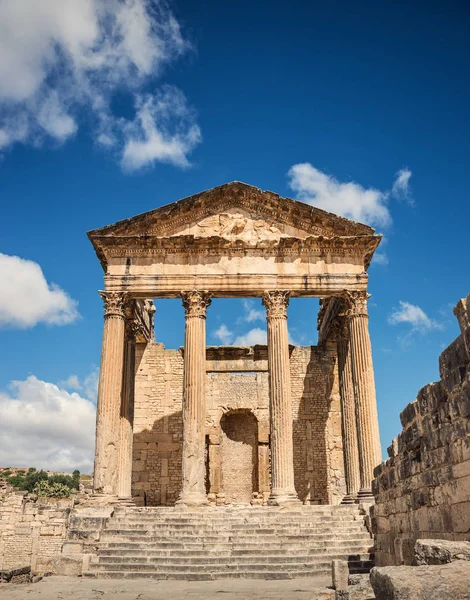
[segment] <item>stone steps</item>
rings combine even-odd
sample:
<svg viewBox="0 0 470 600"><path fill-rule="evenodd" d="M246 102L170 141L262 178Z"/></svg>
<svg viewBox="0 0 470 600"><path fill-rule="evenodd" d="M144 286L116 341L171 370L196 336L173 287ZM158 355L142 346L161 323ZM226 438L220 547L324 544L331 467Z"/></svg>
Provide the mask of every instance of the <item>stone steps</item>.
<svg viewBox="0 0 470 600"><path fill-rule="evenodd" d="M310 506L287 510L270 507L237 510L233 508L214 507L191 511L168 508L140 508L118 507L106 521L98 543L98 555L91 560L86 577L109 578L198 579L241 578L287 579L330 573L332 560L341 559L349 561L351 572L368 572L373 565L373 542L364 525L364 518L357 507Z"/></svg>
<svg viewBox="0 0 470 600"><path fill-rule="evenodd" d="M203 567L231 566L261 564L278 565L282 568L292 563L295 565L315 564L320 561L317 555L283 555L231 556L222 557L218 556L187 557L177 556L156 557L150 556L136 556L132 557L119 555L115 556L109 556L100 554L98 560L91 563L96 565L103 566L111 564L117 564L126 568L126 565L139 565L143 567L165 567L169 566L172 569L184 565L200 565ZM351 560L362 562L370 561L370 554L366 553L358 553L353 555L349 555ZM321 555L323 560L326 556L332 560L343 557L344 553L326 553Z"/></svg>
<svg viewBox="0 0 470 600"><path fill-rule="evenodd" d="M157 549L153 545L143 546L136 548L128 548L126 544L122 544L112 548L106 547L101 547L99 551L99 556L127 556L131 557L144 555L148 557L197 557L201 555L201 549L208 557L213 554L221 557L232 556L241 557L245 556L247 557L260 556L261 552L258 546L255 548L238 548L234 546L226 546L224 550L219 547L212 548L206 546L196 550L183 548ZM365 544L362 540L358 540L358 542L354 544L342 542L327 544L320 546L314 546L310 544L307 553L304 546L294 547L289 547L289 555L296 556L319 554L324 551L348 552L351 554L361 554L371 552L373 547L371 542ZM266 554L270 556L286 556L286 548L280 547L274 547L270 548L263 547L263 555Z"/></svg>

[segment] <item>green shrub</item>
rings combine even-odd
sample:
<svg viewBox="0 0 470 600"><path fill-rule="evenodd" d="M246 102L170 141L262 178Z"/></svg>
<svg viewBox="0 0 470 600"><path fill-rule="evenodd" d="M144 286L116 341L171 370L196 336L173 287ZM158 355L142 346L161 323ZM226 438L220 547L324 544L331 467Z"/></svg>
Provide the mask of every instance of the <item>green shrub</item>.
<svg viewBox="0 0 470 600"><path fill-rule="evenodd" d="M51 483L46 480L40 480L35 486L32 493L36 493L38 496L51 497L67 497L71 495L72 490L66 485L56 482Z"/></svg>
<svg viewBox="0 0 470 600"><path fill-rule="evenodd" d="M48 494L39 494L35 489L40 484L39 489L47 489L43 483L47 484L51 490L56 485L55 489L60 496L60 489L67 489L68 493L64 495L69 495L72 490L76 492L79 488L79 483L80 475L79 471L74 471L72 476L59 474L48 476L46 472L42 470L38 471L31 467L26 474L21 474L11 475L7 477L7 481L12 485L20 490L37 493L40 495L50 495Z"/></svg>
<svg viewBox="0 0 470 600"><path fill-rule="evenodd" d="M12 472L8 470L6 471L4 471L0 476L4 478L9 478L7 477L11 476Z"/></svg>

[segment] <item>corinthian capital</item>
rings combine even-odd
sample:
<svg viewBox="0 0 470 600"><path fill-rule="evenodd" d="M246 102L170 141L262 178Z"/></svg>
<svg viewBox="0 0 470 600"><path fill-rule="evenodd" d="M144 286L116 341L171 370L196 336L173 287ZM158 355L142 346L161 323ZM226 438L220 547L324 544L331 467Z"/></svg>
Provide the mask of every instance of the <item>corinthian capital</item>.
<svg viewBox="0 0 470 600"><path fill-rule="evenodd" d="M105 317L112 316L118 316L124 318L126 315L126 310L129 300L130 300L128 292L113 292L99 291L99 293L104 302Z"/></svg>
<svg viewBox="0 0 470 600"><path fill-rule="evenodd" d="M267 318L287 318L287 308L289 303L290 291L284 290L272 290L270 291L265 291L262 296L262 302L267 311Z"/></svg>
<svg viewBox="0 0 470 600"><path fill-rule="evenodd" d="M193 317L206 318L206 309L212 303L208 292L206 291L191 290L181 292L182 301L185 311L186 318Z"/></svg>
<svg viewBox="0 0 470 600"><path fill-rule="evenodd" d="M350 317L357 316L368 316L367 302L371 295L364 291L345 291L343 297L345 304L345 314Z"/></svg>

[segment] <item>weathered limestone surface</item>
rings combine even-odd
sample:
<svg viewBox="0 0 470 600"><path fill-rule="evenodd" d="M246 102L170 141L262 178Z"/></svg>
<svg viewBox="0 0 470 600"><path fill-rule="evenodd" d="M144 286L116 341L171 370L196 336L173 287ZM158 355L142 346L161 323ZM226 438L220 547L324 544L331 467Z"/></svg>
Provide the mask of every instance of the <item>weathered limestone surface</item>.
<svg viewBox="0 0 470 600"><path fill-rule="evenodd" d="M368 321L367 300L369 295L363 292L346 293L347 317L349 328L349 338L351 349L351 362L353 379L355 391L356 419L360 473L360 485L359 496L371 496L371 482L373 478L373 469L379 463L381 456L376 397L371 345L368 327Z"/></svg>
<svg viewBox="0 0 470 600"><path fill-rule="evenodd" d="M345 493L345 484L341 424L341 411L335 345L330 345L326 348L289 346L289 355L292 406L294 481L297 493L302 502L317 504L340 503ZM133 457L133 497L138 505L173 505L181 492L183 351L166 349L160 343L138 344L136 346L136 378ZM258 489L254 490L266 501L270 488L269 459L269 396L266 346L249 347L207 347L206 352L206 434L209 454L209 499L214 502L213 494L219 496L217 503L231 502L224 494L222 476L223 467L221 462L225 435L223 424L224 418L237 414L252 415L256 418L258 435ZM229 452L238 452L240 445L231 441ZM237 460L235 455L228 458L234 465Z"/></svg>
<svg viewBox="0 0 470 600"><path fill-rule="evenodd" d="M97 406L96 439L94 474L94 491L110 494L117 494L118 490L120 439L120 420L123 377L124 344L125 334L125 309L128 298L126 293L101 292L105 307L105 315Z"/></svg>
<svg viewBox="0 0 470 600"><path fill-rule="evenodd" d="M337 340L339 381L341 393L344 455L346 486L347 495L343 501L350 503L354 501L357 497L361 484L358 440L356 418L356 406L352 366L351 347L349 336L349 329L347 316L337 317L335 336Z"/></svg>
<svg viewBox="0 0 470 600"><path fill-rule="evenodd" d="M206 417L205 394L206 376L205 355L206 339L205 330L206 310L210 303L210 299L207 293L195 291L182 292L183 304L186 315L184 358L183 405L183 437L182 460L182 491L178 502L189 505L200 505L207 504L205 489L205 421Z"/></svg>
<svg viewBox="0 0 470 600"><path fill-rule="evenodd" d="M441 381L427 385L419 391L417 399L409 404L401 414L403 430L389 449L390 458L375 469L373 487L375 502L373 524L376 540L376 565L412 564L414 559L413 549L417 538L456 540L468 540L470 528L470 354L469 350L470 330L469 322L470 308L470 295L458 303L454 311L459 321L461 333L441 355L439 361Z"/></svg>
<svg viewBox="0 0 470 600"><path fill-rule="evenodd" d="M291 395L287 322L287 308L289 301L289 291L276 290L263 293L263 303L267 311L268 362L269 376L271 456L271 493L268 502L275 505L285 502L298 501L294 485L293 450Z"/></svg>
<svg viewBox="0 0 470 600"><path fill-rule="evenodd" d="M178 496L184 504L240 502L265 503L269 494L271 503L302 500L307 503L337 502L345 492L336 344L327 338L321 341L322 380L317 381L322 406L308 412L300 410L309 402L311 363L306 367L298 409L298 379L294 379L287 332L286 313L288 297L303 296L348 302L348 350L341 372L348 374L341 386L346 396L354 387L354 402L343 402L343 422L348 442L347 459L349 500L370 494L370 481L379 450L372 362L365 304L368 277L366 272L380 239L371 228L239 182L232 182L121 222L88 233L105 272L105 318L97 418L96 455L94 492L127 499L132 492L141 504L173 504ZM209 297L262 297L267 310L268 346L266 365L261 375L246 372L237 382L235 366L228 377L205 363L205 311ZM152 348L153 313L148 309L149 297L182 297L186 310L185 346L182 364L178 353L152 356L156 364L146 363L138 346L146 342ZM244 389L244 406L224 410L215 418L206 408L206 387L216 391L217 383L230 386L224 404ZM154 407L142 407L132 391L147 367L147 388L159 389L157 419L149 417ZM142 331L134 340L129 321L135 318ZM253 411L253 390L256 390L258 415L269 422L268 429ZM268 383L268 405L260 406L266 398L260 391ZM229 480L241 482L240 495ZM201 314L195 308L205 303ZM253 457L247 471L249 452ZM132 486L129 475L133 463Z"/></svg>
<svg viewBox="0 0 470 600"><path fill-rule="evenodd" d="M365 290L367 286L366 270L381 238L369 227L325 212L309 206L239 182L232 182L121 222L88 233L105 271L106 291L131 291L135 297L179 297L181 290L194 289L208 289L212 296L259 296L268 289L288 289L295 295L325 297L341 293L345 290Z"/></svg>
<svg viewBox="0 0 470 600"><path fill-rule="evenodd" d="M470 563L466 561L457 561L446 565L386 567L375 567L371 570L370 579L377 600L470 600Z"/></svg>
<svg viewBox="0 0 470 600"><path fill-rule="evenodd" d="M335 590L347 590L349 583L349 571L348 562L344 560L332 560L332 585Z"/></svg>
<svg viewBox="0 0 470 600"><path fill-rule="evenodd" d="M22 493L12 493L8 494L0 504L0 569L4 570L16 568L25 565L30 565L33 572L49 571L53 570L52 558L60 553L62 546L65 541L69 514L73 506L73 500L69 499L59 500L49 500L41 498L34 502L30 500Z"/></svg>
<svg viewBox="0 0 470 600"><path fill-rule="evenodd" d="M452 562L456 560L465 560L470 561L470 542L465 542L442 540L417 540L414 551L416 565L421 565L444 564Z"/></svg>

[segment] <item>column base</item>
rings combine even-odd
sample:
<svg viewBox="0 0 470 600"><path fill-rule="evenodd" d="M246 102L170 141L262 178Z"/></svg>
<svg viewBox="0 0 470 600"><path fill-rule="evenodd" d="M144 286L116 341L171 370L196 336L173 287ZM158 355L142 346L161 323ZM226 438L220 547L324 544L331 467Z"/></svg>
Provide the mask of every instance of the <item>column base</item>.
<svg viewBox="0 0 470 600"><path fill-rule="evenodd" d="M301 502L297 496L295 491L289 492L291 491L273 491L270 495L267 502L268 506L272 506L301 505Z"/></svg>
<svg viewBox="0 0 470 600"><path fill-rule="evenodd" d="M361 488L358 493L357 498L358 503L365 501L363 502L374 502L375 500L374 496L372 492L371 488Z"/></svg>
<svg viewBox="0 0 470 600"><path fill-rule="evenodd" d="M196 493L190 493L184 494L183 492L177 501L176 500L175 506L183 506L192 507L207 506L209 505L209 501L206 495L197 491Z"/></svg>
<svg viewBox="0 0 470 600"><path fill-rule="evenodd" d="M357 497L356 495L348 494L342 499L341 504L349 505L347 504L355 504L357 501Z"/></svg>

